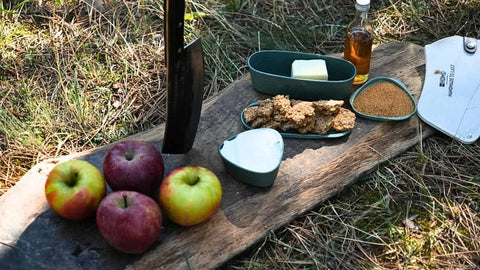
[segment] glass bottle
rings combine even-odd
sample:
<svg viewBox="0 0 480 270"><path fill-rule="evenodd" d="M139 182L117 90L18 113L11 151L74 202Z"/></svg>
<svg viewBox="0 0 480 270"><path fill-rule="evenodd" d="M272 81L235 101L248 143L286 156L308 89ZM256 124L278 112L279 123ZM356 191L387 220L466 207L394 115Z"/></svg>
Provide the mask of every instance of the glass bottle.
<svg viewBox="0 0 480 270"><path fill-rule="evenodd" d="M368 79L369 73L372 48L373 34L373 30L369 20L368 13L370 6L370 0L356 0L356 14L354 20L348 25L346 33L345 44L344 58L354 64L357 70L357 73L352 84L357 85L365 83Z"/></svg>

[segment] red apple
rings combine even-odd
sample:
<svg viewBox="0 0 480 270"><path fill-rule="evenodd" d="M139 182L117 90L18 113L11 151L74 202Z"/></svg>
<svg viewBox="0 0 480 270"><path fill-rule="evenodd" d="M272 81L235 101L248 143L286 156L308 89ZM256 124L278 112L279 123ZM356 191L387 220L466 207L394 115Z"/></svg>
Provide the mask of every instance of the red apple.
<svg viewBox="0 0 480 270"><path fill-rule="evenodd" d="M164 162L161 154L155 146L147 142L135 141L123 141L114 145L109 151L105 157L103 164L103 170L107 183L113 191L124 190L136 191L150 196L154 195L164 176Z"/></svg>
<svg viewBox="0 0 480 270"><path fill-rule="evenodd" d="M160 233L162 221L160 208L154 200L147 196L137 192L131 191L117 191L106 196L102 201L98 209L96 218L97 226L101 234L112 247L125 253L138 254L144 253L158 238Z"/></svg>
<svg viewBox="0 0 480 270"><path fill-rule="evenodd" d="M184 226L192 226L206 221L216 211L220 204L222 195L222 190L220 182L215 174L211 171L205 168L197 166L189 166L176 169L169 174L164 180L161 185L159 195L160 205L169 219L178 224Z"/></svg>
<svg viewBox="0 0 480 270"><path fill-rule="evenodd" d="M88 162L80 160L71 160L57 164L51 171L48 176L45 186L45 192L47 201L51 207L56 213L65 218L74 220L78 220L93 216L100 202L106 193L106 184L103 176L97 168Z"/></svg>

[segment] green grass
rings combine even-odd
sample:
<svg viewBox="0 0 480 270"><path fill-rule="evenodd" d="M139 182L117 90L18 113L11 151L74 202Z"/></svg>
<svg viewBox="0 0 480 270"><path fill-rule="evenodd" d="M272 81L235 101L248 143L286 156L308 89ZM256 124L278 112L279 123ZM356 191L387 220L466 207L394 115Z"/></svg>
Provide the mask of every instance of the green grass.
<svg viewBox="0 0 480 270"><path fill-rule="evenodd" d="M165 118L165 74L163 42L163 2L150 0L107 1L108 7L104 14L85 13L85 1L76 0L66 1L45 0L41 1L4 1L0 29L0 195L11 187L35 164L46 159L107 144L134 133L148 129L163 122ZM245 269L368 269L412 268L439 269L474 269L480 266L480 152L479 143L464 145L437 134L366 176L355 184L278 231L272 232L260 243L228 263L226 268ZM201 36L204 42L206 85L203 98L214 96L231 83L248 72L246 61L251 53L261 49L294 50L325 54L343 52L345 28L354 15L354 2L350 0L247 1L234 0L218 1L195 0L187 3L185 34L187 42ZM377 43L407 41L423 46L441 38L454 35L480 37L480 2L475 0L381 0L372 2L371 15ZM419 228L416 232L403 223L408 217Z"/></svg>

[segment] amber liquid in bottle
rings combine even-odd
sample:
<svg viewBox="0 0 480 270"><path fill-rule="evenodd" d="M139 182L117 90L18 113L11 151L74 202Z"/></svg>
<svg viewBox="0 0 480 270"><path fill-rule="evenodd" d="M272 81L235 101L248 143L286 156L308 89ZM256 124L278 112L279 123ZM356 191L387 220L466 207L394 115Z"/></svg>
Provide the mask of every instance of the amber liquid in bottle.
<svg viewBox="0 0 480 270"><path fill-rule="evenodd" d="M345 45L344 58L354 64L357 70L357 75L355 76L353 84L356 85L362 84L368 80L370 65L371 52L373 37L373 35L364 29L354 29L347 33L345 41Z"/></svg>

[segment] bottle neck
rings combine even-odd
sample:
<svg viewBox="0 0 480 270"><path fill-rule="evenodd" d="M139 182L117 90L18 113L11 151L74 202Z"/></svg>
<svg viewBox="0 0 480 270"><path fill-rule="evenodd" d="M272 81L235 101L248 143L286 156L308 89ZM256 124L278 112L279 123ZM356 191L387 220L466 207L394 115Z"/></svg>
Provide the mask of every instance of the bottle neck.
<svg viewBox="0 0 480 270"><path fill-rule="evenodd" d="M357 16L363 20L367 20L368 18L368 11L360 11L362 12L358 12L357 15Z"/></svg>
<svg viewBox="0 0 480 270"><path fill-rule="evenodd" d="M370 8L370 4L362 5L361 5L357 3L355 6L358 13L359 12L368 12Z"/></svg>
<svg viewBox="0 0 480 270"><path fill-rule="evenodd" d="M366 22L369 18L368 19L368 14L370 6L371 5L358 5L357 3L356 8L356 14L357 18L361 20L362 22Z"/></svg>

